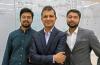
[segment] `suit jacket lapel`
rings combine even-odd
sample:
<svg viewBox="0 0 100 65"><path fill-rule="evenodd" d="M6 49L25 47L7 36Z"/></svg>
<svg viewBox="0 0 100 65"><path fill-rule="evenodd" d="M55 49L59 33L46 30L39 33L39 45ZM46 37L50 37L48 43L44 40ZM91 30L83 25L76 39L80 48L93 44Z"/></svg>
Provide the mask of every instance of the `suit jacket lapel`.
<svg viewBox="0 0 100 65"><path fill-rule="evenodd" d="M44 30L41 30L40 32L41 36L40 34L41 44L43 48L44 50L43 54L45 52L46 46L46 42L45 37Z"/></svg>
<svg viewBox="0 0 100 65"><path fill-rule="evenodd" d="M73 49L72 52L74 51L78 44L78 40L79 40L82 34L81 33L82 29L80 28L79 27L78 31L75 44Z"/></svg>
<svg viewBox="0 0 100 65"><path fill-rule="evenodd" d="M52 44L54 41L55 36L57 32L57 29L54 27L50 35L50 37L48 41L48 43L46 49L48 50L52 45Z"/></svg>

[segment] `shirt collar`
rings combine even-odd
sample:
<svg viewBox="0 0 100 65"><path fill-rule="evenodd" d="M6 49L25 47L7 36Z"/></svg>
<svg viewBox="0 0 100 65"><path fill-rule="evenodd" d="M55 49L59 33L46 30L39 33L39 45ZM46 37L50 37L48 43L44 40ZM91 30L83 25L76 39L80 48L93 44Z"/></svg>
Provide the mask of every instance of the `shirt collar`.
<svg viewBox="0 0 100 65"><path fill-rule="evenodd" d="M19 30L24 33L26 33L32 29L30 26L25 32L21 29L21 28L20 26Z"/></svg>
<svg viewBox="0 0 100 65"><path fill-rule="evenodd" d="M44 28L44 31L46 33L51 33L54 27L54 25L49 32L46 32Z"/></svg>

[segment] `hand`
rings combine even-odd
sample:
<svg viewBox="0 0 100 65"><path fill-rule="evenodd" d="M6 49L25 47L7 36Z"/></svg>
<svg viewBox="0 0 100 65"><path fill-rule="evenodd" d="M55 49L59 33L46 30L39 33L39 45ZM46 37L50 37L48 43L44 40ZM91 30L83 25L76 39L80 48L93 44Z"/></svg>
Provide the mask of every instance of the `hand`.
<svg viewBox="0 0 100 65"><path fill-rule="evenodd" d="M31 58L28 58L28 62L31 63L32 63L30 59Z"/></svg>
<svg viewBox="0 0 100 65"><path fill-rule="evenodd" d="M56 63L64 64L65 58L66 60L65 52L60 52L55 55L53 55L54 61L58 62Z"/></svg>

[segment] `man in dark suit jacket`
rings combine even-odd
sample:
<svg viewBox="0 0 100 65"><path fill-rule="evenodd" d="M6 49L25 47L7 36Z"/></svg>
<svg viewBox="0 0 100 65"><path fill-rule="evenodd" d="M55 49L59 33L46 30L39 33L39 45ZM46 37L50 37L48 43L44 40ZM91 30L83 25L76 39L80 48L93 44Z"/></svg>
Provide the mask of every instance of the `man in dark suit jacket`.
<svg viewBox="0 0 100 65"><path fill-rule="evenodd" d="M99 41L93 32L93 31L86 29L85 29L78 27L79 22L81 17L81 15L80 11L79 11L75 9L72 9L67 12L67 17L66 15L67 19L67 23L69 27L69 30L67 32L67 43L69 47L71 52L70 59L70 65L92 65L91 61L90 56L91 51L93 50L98 57L99 58L98 61L97 65L100 65L100 45Z"/></svg>
<svg viewBox="0 0 100 65"><path fill-rule="evenodd" d="M35 37L34 35L33 43L30 49L30 58L29 62L30 62L34 65L55 65L64 64L65 58L66 58L64 50L66 49L64 48L69 46L66 45L66 35L62 32L55 28L54 23L55 25L56 17L56 13L54 9L50 6L45 6L42 11L41 15L41 19L44 26L44 30L43 28L40 32L39 30L38 36L37 33ZM66 54L68 55L68 51Z"/></svg>

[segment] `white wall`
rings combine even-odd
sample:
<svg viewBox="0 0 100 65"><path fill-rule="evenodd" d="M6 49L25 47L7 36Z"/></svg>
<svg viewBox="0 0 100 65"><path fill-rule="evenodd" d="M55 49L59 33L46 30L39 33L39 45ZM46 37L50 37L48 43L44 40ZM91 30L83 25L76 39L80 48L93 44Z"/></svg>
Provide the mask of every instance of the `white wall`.
<svg viewBox="0 0 100 65"><path fill-rule="evenodd" d="M8 0L10 1L6 0L0 0L0 65L1 65L2 60L5 48L7 39L9 32L10 32L16 28L14 27L15 25L15 17L14 4L14 0Z"/></svg>

